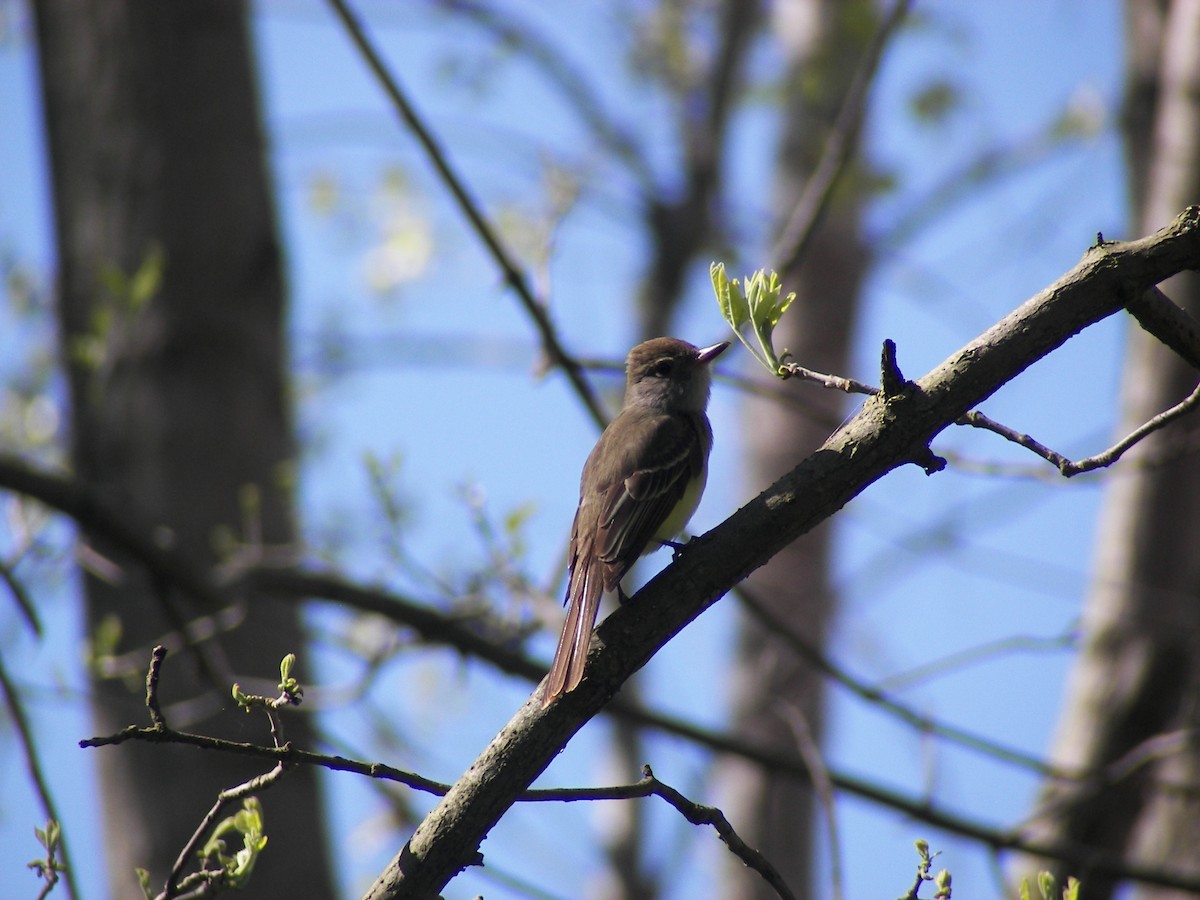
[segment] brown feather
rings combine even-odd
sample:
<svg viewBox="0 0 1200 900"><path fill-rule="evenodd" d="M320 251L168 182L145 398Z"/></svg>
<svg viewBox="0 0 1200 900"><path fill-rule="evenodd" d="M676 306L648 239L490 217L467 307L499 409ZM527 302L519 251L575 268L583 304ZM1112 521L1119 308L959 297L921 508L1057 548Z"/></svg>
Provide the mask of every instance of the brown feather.
<svg viewBox="0 0 1200 900"><path fill-rule="evenodd" d="M580 500L573 524L568 556L567 614L545 688L543 706L576 687L581 680L603 592L614 590L638 558L681 531L693 511L703 485L713 435L704 411L709 375L695 371L706 365L697 348L675 339L658 339L638 346L629 355L625 406L601 436L584 465L580 483ZM659 383L648 390L677 386L678 378L670 383L654 367L667 357L684 367L683 392L677 399L650 393L651 402L641 401L639 382L658 377Z"/></svg>

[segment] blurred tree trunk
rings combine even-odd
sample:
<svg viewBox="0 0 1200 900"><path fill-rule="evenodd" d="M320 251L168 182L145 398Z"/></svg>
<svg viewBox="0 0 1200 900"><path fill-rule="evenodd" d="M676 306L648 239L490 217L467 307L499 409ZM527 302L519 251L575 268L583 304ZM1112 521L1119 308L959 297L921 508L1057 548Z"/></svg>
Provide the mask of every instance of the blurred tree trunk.
<svg viewBox="0 0 1200 900"><path fill-rule="evenodd" d="M785 222L817 163L875 23L871 3L836 0L780 0L773 5L773 30L788 60L777 173L777 219ZM823 372L846 372L860 286L870 258L860 236L861 195L853 176L844 180L802 258L779 271L785 290L794 290L798 297L777 331L775 345L792 351L795 362ZM799 756L801 740L819 747L823 716L822 677L788 651L754 620L744 620L738 641L733 733L759 744L774 746ZM812 891L813 797L810 786L732 759L721 766L722 806L741 835L770 859L799 897ZM803 385L788 385L803 399L806 409L754 398L745 401L745 430L748 467L755 485L769 484L828 436L845 413L841 395ZM824 525L790 545L750 579L749 588L776 617L817 647L822 646L834 604L828 571L830 532ZM762 880L747 876L745 868L729 863L721 897L762 898L775 896Z"/></svg>
<svg viewBox="0 0 1200 900"><path fill-rule="evenodd" d="M747 53L761 20L761 0L724 0L711 8L716 40L709 58L694 61L698 77L686 88L679 89L676 112L682 152L677 174L679 183L662 189L659 194L644 198L645 225L652 251L637 301L638 341L673 333L672 324L683 300L687 277L702 252L719 240L719 205L723 188L723 161L732 136L728 122L739 99ZM629 804L608 814L602 838L609 867L600 894L606 900L651 900L663 893L663 875L647 863L646 804ZM613 738L608 760L615 781L638 772L646 757L640 728L618 720L612 724ZM622 695L632 700L641 694L636 677L625 688ZM686 37L678 35L679 46L687 45Z"/></svg>
<svg viewBox="0 0 1200 900"><path fill-rule="evenodd" d="M76 471L108 503L157 528L157 536L206 565L217 561L213 542L222 534L266 545L286 545L295 539L288 485L294 450L286 397L283 285L245 6L232 0L131 4L93 0L38 0L35 12L57 228L60 336L72 402L72 458ZM183 748L129 744L98 752L112 897L135 895L134 866L148 868L157 887L219 791L264 770L262 766ZM303 649L295 608L256 600L233 630L220 628L202 649L173 652L163 669L160 692L169 724L245 740L268 740L263 722L230 709L230 680L272 692L282 654ZM89 634L105 621L120 620L120 650L136 652L129 677L101 678L94 683L94 727L101 734L146 721L141 681L151 645L186 621L212 613L166 585L153 585L136 563L124 558L98 534L88 534L83 557L110 562L88 567L86 597ZM255 896L331 896L315 774L302 768L262 798L270 844L254 874ZM153 272L161 251L161 283L156 290L124 284L114 273ZM302 746L312 742L306 719L292 716L284 735Z"/></svg>
<svg viewBox="0 0 1200 900"><path fill-rule="evenodd" d="M1084 614L1084 642L1072 676L1053 751L1057 764L1098 773L1133 754L1146 752L1148 761L1115 785L1100 789L1084 784L1047 784L1031 829L1036 838L1082 843L1130 860L1200 875L1200 801L1193 788L1200 780L1200 743L1195 732L1200 694L1200 482L1195 453L1196 424L1190 420L1180 428L1159 432L1119 463L1106 489L1097 536L1094 579ZM1164 225L1186 205L1200 202L1200 0L1127 1L1128 70L1124 127L1134 209L1130 231L1139 234ZM1117 433L1121 436L1187 395L1196 384L1197 372L1131 322ZM1164 292L1200 319L1200 278L1188 272L1163 285ZM1082 878L1087 900L1111 897L1116 885L1086 872L1042 862L1040 866ZM1141 887L1135 896L1160 900L1185 894ZM1192 785L1192 791L1170 791L1170 785Z"/></svg>

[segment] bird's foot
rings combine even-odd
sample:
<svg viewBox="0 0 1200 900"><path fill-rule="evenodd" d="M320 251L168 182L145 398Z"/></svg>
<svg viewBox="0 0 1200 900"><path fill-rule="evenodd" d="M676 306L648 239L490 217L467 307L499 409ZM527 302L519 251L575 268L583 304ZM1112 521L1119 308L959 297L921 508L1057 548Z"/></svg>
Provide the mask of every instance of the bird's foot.
<svg viewBox="0 0 1200 900"><path fill-rule="evenodd" d="M672 562L676 562L682 554L690 542L684 543L668 540L660 541L661 546L671 548L672 552Z"/></svg>

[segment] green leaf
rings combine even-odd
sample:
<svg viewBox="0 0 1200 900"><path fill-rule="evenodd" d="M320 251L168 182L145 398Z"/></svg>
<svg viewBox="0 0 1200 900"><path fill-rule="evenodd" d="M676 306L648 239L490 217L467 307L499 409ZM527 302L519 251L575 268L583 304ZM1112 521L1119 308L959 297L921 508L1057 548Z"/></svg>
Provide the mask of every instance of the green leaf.
<svg viewBox="0 0 1200 900"><path fill-rule="evenodd" d="M760 345L766 358L770 361L772 369L777 372L779 368L779 362L772 343L773 332L783 314L795 299L794 292L783 296L777 274L772 271L769 275L763 270L759 270L746 280L746 292L749 302L750 316Z"/></svg>
<svg viewBox="0 0 1200 900"><path fill-rule="evenodd" d="M741 329L750 320L748 307L736 281L730 282L726 274L724 264L715 262L710 265L710 275L722 315L736 333L740 333Z"/></svg>
<svg viewBox="0 0 1200 900"><path fill-rule="evenodd" d="M773 330L795 298L794 292L783 295L777 273L760 270L740 282L736 279L728 278L723 264L715 262L710 267L710 277L722 316L730 326L739 340L757 360L774 374L781 374L780 356L775 351L772 341ZM751 343L747 332L753 332L755 344Z"/></svg>
<svg viewBox="0 0 1200 900"><path fill-rule="evenodd" d="M157 295L161 287L163 274L165 267L165 253L161 244L154 243L131 278L127 279L125 299L131 311L140 311Z"/></svg>
<svg viewBox="0 0 1200 900"><path fill-rule="evenodd" d="M231 695L236 704L243 708L247 713L250 711L250 703L249 696L244 693L240 687L240 683L233 683L231 690Z"/></svg>
<svg viewBox="0 0 1200 900"><path fill-rule="evenodd" d="M952 876L948 869L942 869L937 874L934 880L937 889L933 900L949 900L952 895Z"/></svg>
<svg viewBox="0 0 1200 900"><path fill-rule="evenodd" d="M146 869L136 868L135 873L146 900L153 900L154 894L150 882L150 874Z"/></svg>

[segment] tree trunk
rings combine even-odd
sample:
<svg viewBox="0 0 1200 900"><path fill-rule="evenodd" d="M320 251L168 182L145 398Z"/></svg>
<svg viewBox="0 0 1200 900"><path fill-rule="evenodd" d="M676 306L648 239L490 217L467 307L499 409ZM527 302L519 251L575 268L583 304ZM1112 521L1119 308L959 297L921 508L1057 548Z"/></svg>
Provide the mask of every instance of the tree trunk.
<svg viewBox="0 0 1200 900"><path fill-rule="evenodd" d="M227 0L131 4L94 0L38 0L35 11L57 230L61 350L70 375L73 466L105 502L154 527L158 538L206 565L217 561L213 543L223 534L273 546L295 539L288 483L294 452L286 398L283 287L244 3ZM157 886L220 791L264 770L262 766L180 748L129 744L99 752L111 896L136 894L133 867L148 868ZM272 601L255 601L235 628L220 629L196 651L182 649L169 656L162 673L161 697L169 724L256 742L270 739L263 722L231 709L230 680L271 690L282 654L302 649L297 610ZM213 613L166 585L156 584L97 534L88 534L83 557L94 561L85 578L89 634L104 622L120 620L120 651L134 651L136 671L94 681L93 709L98 734L147 721L140 679L153 644L185 622ZM262 799L270 844L253 876L256 896L329 896L331 890L314 772L300 769ZM161 251L161 283L156 291L132 287L114 273L132 273ZM289 717L285 737L309 745L312 733L303 717Z"/></svg>
<svg viewBox="0 0 1200 900"><path fill-rule="evenodd" d="M1032 831L1037 838L1091 845L1105 854L1194 874L1200 873L1200 801L1194 791L1171 791L1168 785L1200 783L1200 745L1194 732L1200 689L1200 489L1200 474L1187 430L1171 429L1156 434L1120 463L1106 490L1097 536L1095 576L1084 614L1084 643L1072 675L1052 755L1058 764L1089 772L1104 772L1118 762L1149 750L1146 763L1109 787L1073 783L1046 785ZM1153 3L1128 0L1129 70L1124 124L1135 212L1131 231L1151 229L1169 221L1179 208L1200 201L1200 0ZM1186 396L1196 384L1197 372L1147 334L1131 325L1117 434L1121 436ZM1200 317L1200 279L1188 272L1164 284L1163 291L1195 317ZM1041 867L1082 878L1087 900L1112 897L1115 885L1108 880L1042 862ZM1143 887L1135 896L1160 900L1185 894Z"/></svg>
<svg viewBox="0 0 1200 900"><path fill-rule="evenodd" d="M870 31L860 27L871 19L863 4L823 0L785 0L774 5L776 37L789 58L783 132L778 161L777 217L785 221L817 163ZM776 348L789 348L798 364L824 372L846 372L860 285L869 260L859 234L861 197L846 189L839 190L802 259L779 272L785 290L794 290L798 297L776 331ZM736 665L734 733L758 744L778 747L799 756L802 739L819 745L823 719L823 685L821 675L797 658L755 621L742 621ZM774 863L797 896L808 896L812 887L813 795L808 785L739 760L721 764L722 805L742 836ZM787 547L749 580L749 588L776 618L819 648L835 603L828 580L830 529L823 525ZM747 453L755 485L769 484L825 439L844 415L841 395L789 384L789 389L804 393L805 409L751 397L745 406ZM776 896L760 878L748 877L744 867L729 864L722 897L763 898Z"/></svg>

